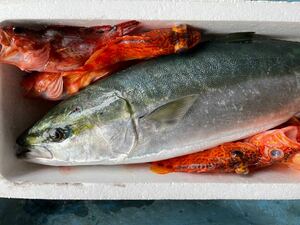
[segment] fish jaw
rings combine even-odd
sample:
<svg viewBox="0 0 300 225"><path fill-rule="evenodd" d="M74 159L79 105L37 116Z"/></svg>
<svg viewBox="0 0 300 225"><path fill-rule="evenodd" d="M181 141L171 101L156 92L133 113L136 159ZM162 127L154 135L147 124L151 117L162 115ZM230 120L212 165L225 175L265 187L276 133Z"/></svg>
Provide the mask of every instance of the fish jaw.
<svg viewBox="0 0 300 225"><path fill-rule="evenodd" d="M29 129L25 131L17 138L16 143L16 154L17 158L29 161L36 159L43 160L52 160L53 158L53 154L48 150L46 146L42 146L34 144L32 144L33 142L32 143L33 138L29 138Z"/></svg>

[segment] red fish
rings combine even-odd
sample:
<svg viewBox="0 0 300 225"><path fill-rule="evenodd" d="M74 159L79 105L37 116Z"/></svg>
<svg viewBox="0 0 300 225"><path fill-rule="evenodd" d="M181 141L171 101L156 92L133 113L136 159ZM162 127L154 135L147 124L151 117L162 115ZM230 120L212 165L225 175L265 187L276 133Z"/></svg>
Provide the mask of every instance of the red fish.
<svg viewBox="0 0 300 225"><path fill-rule="evenodd" d="M151 170L157 173L184 172L192 173L215 172L234 172L238 174L247 174L251 171L278 163L287 163L298 153L300 153L300 143L299 136L300 126L288 126L286 127L272 130L260 133L242 141L227 143L208 150L188 155L165 160L152 163Z"/></svg>
<svg viewBox="0 0 300 225"><path fill-rule="evenodd" d="M63 75L66 73L49 73L45 72L35 73L25 77L22 82L21 85L25 91L25 95L29 97L40 97L49 100L60 100L64 98L68 97L76 93L81 89L87 86L91 83L110 74L115 71L119 70L130 65L130 63L117 63L117 64L95 71L73 72L67 73L67 75Z"/></svg>
<svg viewBox="0 0 300 225"><path fill-rule="evenodd" d="M119 62L137 59L146 59L164 55L182 52L192 48L200 42L201 36L200 32L187 25L179 25L172 28L158 29L133 36L128 36L128 35L117 38L104 47L98 50L93 54L91 56L79 70L88 71L101 69Z"/></svg>
<svg viewBox="0 0 300 225"><path fill-rule="evenodd" d="M91 83L119 69L121 65L128 65L128 63L122 63L122 62L140 59L146 59L169 54L181 52L190 49L200 42L201 36L200 32L186 25L180 25L172 28L158 29L132 36L126 36L118 37L108 43L103 47L93 53L83 66L73 71L64 72L59 75L57 74L46 73L38 73L32 76L28 76L22 83L23 88L28 96L32 96L41 97L50 100L59 100L65 97L67 97L77 92Z"/></svg>
<svg viewBox="0 0 300 225"><path fill-rule="evenodd" d="M139 24L137 21L128 21L114 26L104 25L105 26L84 27L62 26L56 25L29 27L5 26L0 28L0 42L1 46L0 57L0 62L14 65L25 71L54 72L54 73L66 71L75 70L83 65L96 50L102 47L114 38L125 35L136 29Z"/></svg>

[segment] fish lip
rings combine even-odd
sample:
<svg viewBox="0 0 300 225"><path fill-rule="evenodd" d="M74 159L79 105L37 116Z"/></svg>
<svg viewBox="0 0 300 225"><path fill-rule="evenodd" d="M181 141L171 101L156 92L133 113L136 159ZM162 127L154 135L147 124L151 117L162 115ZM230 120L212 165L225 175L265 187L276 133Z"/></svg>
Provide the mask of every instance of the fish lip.
<svg viewBox="0 0 300 225"><path fill-rule="evenodd" d="M25 146L17 145L16 156L17 158L26 160L35 159L46 159L50 160L54 158L54 157L51 151L50 151L44 146ZM40 152L43 154L38 154L36 153Z"/></svg>
<svg viewBox="0 0 300 225"><path fill-rule="evenodd" d="M23 159L27 158L27 153L31 152L30 151L28 148L18 145L16 145L16 157L20 159Z"/></svg>

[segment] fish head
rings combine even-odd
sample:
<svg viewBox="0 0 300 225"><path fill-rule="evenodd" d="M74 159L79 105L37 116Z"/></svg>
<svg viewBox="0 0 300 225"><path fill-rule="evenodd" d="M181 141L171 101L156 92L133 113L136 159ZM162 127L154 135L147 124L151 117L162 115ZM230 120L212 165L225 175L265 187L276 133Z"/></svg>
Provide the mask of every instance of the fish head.
<svg viewBox="0 0 300 225"><path fill-rule="evenodd" d="M49 57L50 51L50 44L43 37L42 33L42 29L38 30L35 30L24 27L13 26L4 26L0 28L0 60L1 62L18 66L20 69L28 71L41 69L46 63Z"/></svg>
<svg viewBox="0 0 300 225"><path fill-rule="evenodd" d="M260 151L260 159L257 166L266 166L274 163L275 162L285 162L292 158L291 157L300 152L300 126L288 126L283 128L267 131L256 135L250 138L248 141L253 144L259 147Z"/></svg>
<svg viewBox="0 0 300 225"><path fill-rule="evenodd" d="M128 155L127 154L134 145L136 139L135 128L131 118L130 108L128 110L128 103L124 99L114 92L102 93L95 99L95 93L86 91L82 99L81 93L74 96L66 101L59 104L55 107L38 122L32 127L19 136L17 140L18 147L17 156L27 161L49 165L79 165L100 163L104 161L117 160Z"/></svg>

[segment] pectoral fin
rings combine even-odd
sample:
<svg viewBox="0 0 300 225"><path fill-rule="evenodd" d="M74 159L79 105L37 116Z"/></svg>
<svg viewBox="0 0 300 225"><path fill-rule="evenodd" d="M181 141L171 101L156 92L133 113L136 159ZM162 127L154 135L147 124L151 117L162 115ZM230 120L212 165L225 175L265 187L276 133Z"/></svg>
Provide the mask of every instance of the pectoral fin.
<svg viewBox="0 0 300 225"><path fill-rule="evenodd" d="M158 174L165 174L174 172L172 169L166 168L162 166L160 166L155 162L150 166L150 170L155 173Z"/></svg>
<svg viewBox="0 0 300 225"><path fill-rule="evenodd" d="M190 95L175 100L167 103L159 107L153 111L149 114L145 116L145 119L152 120L161 123L176 123L182 119L189 110L195 101L197 99L198 95Z"/></svg>
<svg viewBox="0 0 300 225"><path fill-rule="evenodd" d="M240 175L247 175L249 173L249 169L247 165L243 163L240 163L235 169L235 173L239 174Z"/></svg>

